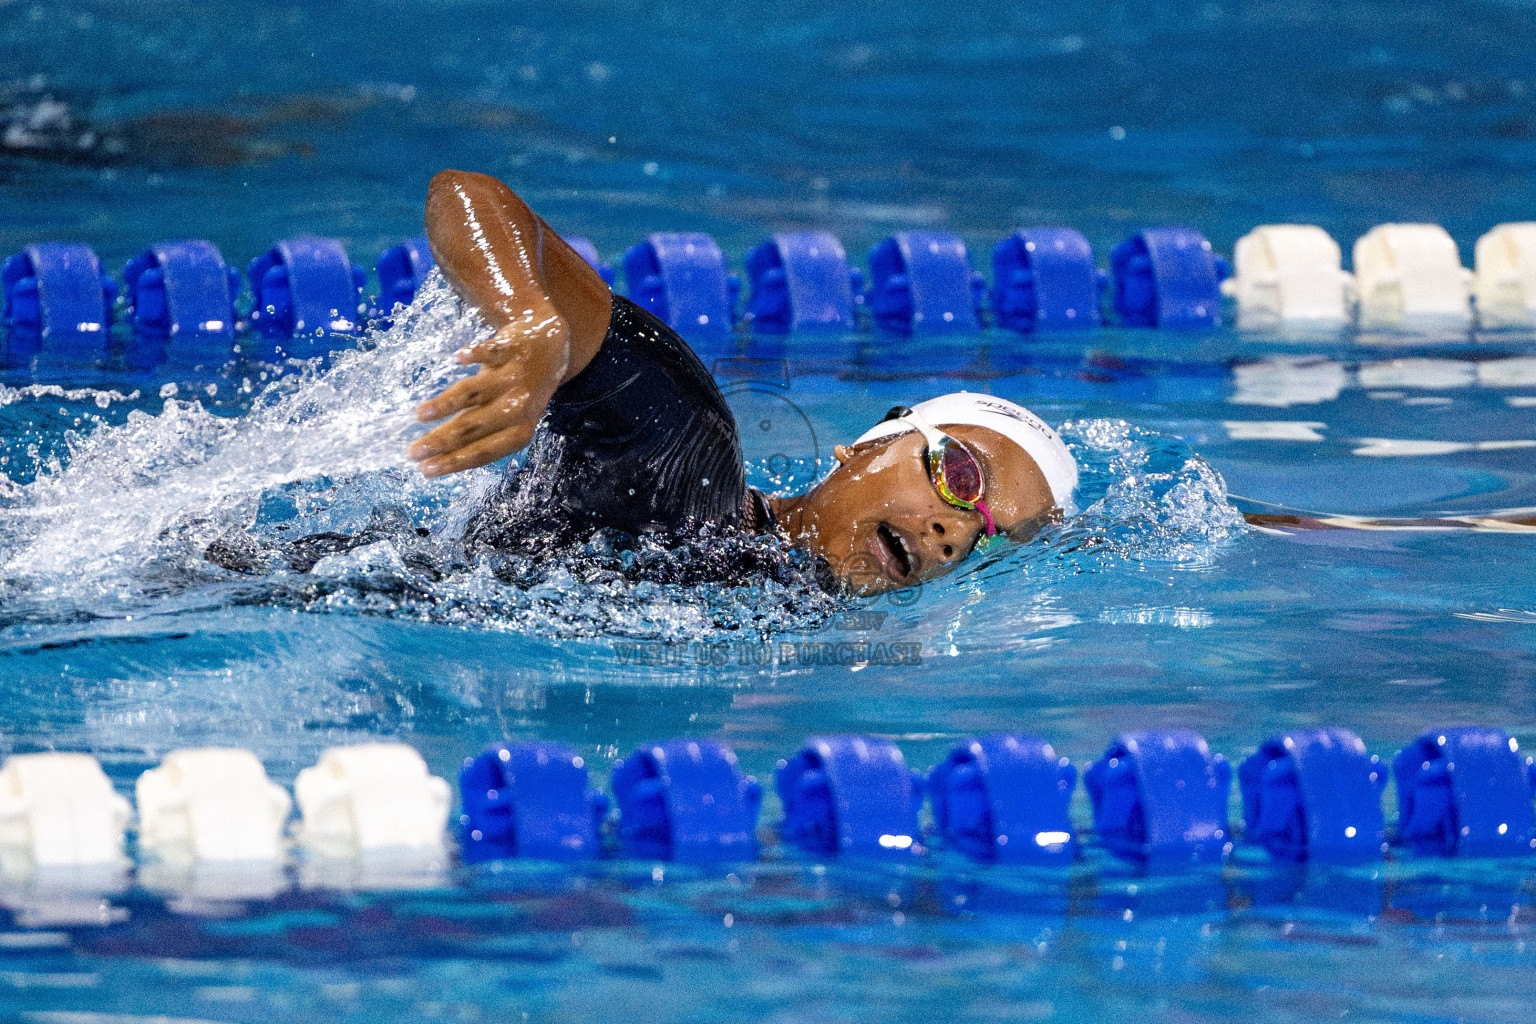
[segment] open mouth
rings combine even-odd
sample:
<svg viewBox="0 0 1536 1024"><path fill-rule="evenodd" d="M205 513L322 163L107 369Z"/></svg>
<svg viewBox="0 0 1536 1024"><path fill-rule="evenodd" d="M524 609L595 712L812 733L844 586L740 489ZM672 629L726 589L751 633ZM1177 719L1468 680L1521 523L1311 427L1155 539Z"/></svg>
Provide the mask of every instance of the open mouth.
<svg viewBox="0 0 1536 1024"><path fill-rule="evenodd" d="M913 570L913 559L902 537L883 522L877 527L877 536L890 554L890 565L898 570L902 579L911 575Z"/></svg>

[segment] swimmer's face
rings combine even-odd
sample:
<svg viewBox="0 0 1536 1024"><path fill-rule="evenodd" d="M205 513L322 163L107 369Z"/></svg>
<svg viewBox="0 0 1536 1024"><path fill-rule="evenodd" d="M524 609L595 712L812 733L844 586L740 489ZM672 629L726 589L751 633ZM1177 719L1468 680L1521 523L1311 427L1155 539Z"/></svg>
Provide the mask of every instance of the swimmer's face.
<svg viewBox="0 0 1536 1024"><path fill-rule="evenodd" d="M826 558L840 578L856 593L875 594L927 582L953 571L986 535L983 514L950 505L937 494L926 471L924 438L914 430L893 437L834 449L840 466L803 499L794 526L794 540ZM981 463L985 482L985 498L999 532L1018 539L1030 533L1055 507L1048 483L1034 460L1018 446L990 429L971 425L941 428L966 445Z"/></svg>

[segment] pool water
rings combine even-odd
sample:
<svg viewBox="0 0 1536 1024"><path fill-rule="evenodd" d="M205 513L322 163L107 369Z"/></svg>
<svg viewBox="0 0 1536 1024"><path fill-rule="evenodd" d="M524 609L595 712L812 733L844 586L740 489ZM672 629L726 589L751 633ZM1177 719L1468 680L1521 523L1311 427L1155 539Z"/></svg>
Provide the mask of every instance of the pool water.
<svg viewBox="0 0 1536 1024"><path fill-rule="evenodd" d="M436 284L394 328L321 368L276 378L252 364L131 375L109 366L0 381L0 752L88 750L123 790L172 748L245 745L286 785L327 746L383 736L410 742L443 777L492 740L554 738L578 748L597 777L641 741L683 734L724 739L761 781L811 733L868 732L891 738L923 770L966 735L998 728L1039 732L1082 768L1123 728L1194 727L1234 763L1280 729L1344 725L1385 757L1430 725L1486 722L1536 744L1536 539L1516 532L1253 531L1240 509L1416 518L1536 507L1536 336L1511 332L1176 334L1118 329L1054 336L732 338L698 345L738 413L754 484L801 485L889 406L963 387L1007 396L1063 427L1084 469L1076 513L1026 547L996 547L922 592L861 602L827 598L791 560L779 581L752 587L656 585L556 564L522 587L452 561L415 530L451 537L495 473L428 484L403 459L413 403L453 375L445 355L477 329ZM1445 224L1463 252L1492 224L1531 216L1536 90L1528 4L1208 3L723 8L713 5L216 5L0 4L0 64L24 92L34 75L95 121L139 133L133 158L70 165L0 157L0 253L51 237L89 241L112 269L157 238L209 237L235 265L301 230L343 238L358 263L419 230L425 180L442 165L501 174L559 229L591 237L610 260L648 230L710 230L734 263L771 230L826 227L856 259L889 231L934 226L965 237L980 269L993 242L1020 223L1076 225L1101 255L1139 223L1187 222L1222 250L1258 222L1315 221L1347 245L1376 222L1425 219ZM1345 870L1283 868L1246 843L1226 868L1142 873L1091 847L1072 871L983 870L946 851L911 866L818 862L778 844L768 796L761 861L711 870L615 860L575 868L516 863L436 874L294 869L276 876L173 875L0 886L0 1011L13 1020L836 1020L1529 1021L1536 862L1416 859ZM241 529L264 539L372 526L388 539L301 576L237 577L202 560L207 543ZM143 119L169 110L183 127L153 135ZM867 644L864 659L824 655L826 643Z"/></svg>

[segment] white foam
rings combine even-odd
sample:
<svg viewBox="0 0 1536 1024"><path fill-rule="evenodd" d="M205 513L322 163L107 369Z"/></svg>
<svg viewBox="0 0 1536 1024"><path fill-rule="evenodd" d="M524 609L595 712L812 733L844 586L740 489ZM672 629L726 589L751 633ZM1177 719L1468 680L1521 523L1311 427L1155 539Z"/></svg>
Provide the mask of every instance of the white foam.
<svg viewBox="0 0 1536 1024"><path fill-rule="evenodd" d="M405 495L424 487L404 453L414 429L413 407L463 371L444 355L476 337L478 322L460 312L437 277L389 332L373 336L376 348L337 352L328 373L314 369L271 384L248 414L236 418L215 416L197 402L168 397L159 416L130 411L126 422L73 439L64 466L42 472L0 516L0 577L59 599L100 597L99 587L120 581L125 569L144 563L147 553L163 553L168 543L202 547L234 525L252 522L258 496L271 488L322 477L333 479L394 470Z"/></svg>

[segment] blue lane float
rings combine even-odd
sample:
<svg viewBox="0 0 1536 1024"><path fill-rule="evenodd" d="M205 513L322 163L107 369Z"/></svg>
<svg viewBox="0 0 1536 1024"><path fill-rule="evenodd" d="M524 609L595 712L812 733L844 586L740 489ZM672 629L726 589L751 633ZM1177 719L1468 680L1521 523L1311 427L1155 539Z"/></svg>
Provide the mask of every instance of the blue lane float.
<svg viewBox="0 0 1536 1024"><path fill-rule="evenodd" d="M425 282L427 276L436 265L427 238L419 237L402 242L384 251L376 261L375 268L381 289L373 314L378 318L388 318L397 306L408 307Z"/></svg>
<svg viewBox="0 0 1536 1024"><path fill-rule="evenodd" d="M829 232L808 231L777 234L749 251L744 263L750 288L748 307L753 331L764 333L828 330L852 331L856 326L856 301L862 291L862 276L850 269L842 243Z"/></svg>
<svg viewBox="0 0 1536 1024"><path fill-rule="evenodd" d="M627 855L640 858L695 862L755 859L757 852L756 827L763 793L756 780L741 773L734 751L718 741L703 739L677 739L642 746L613 766L610 783L619 811L619 838Z"/></svg>
<svg viewBox="0 0 1536 1024"><path fill-rule="evenodd" d="M219 362L233 354L237 324L235 302L241 288L240 273L226 264L217 246L205 240L185 240L155 244L127 262L123 274L129 319L134 337L124 357L130 366L153 366L174 355L182 362Z"/></svg>
<svg viewBox="0 0 1536 1024"><path fill-rule="evenodd" d="M629 298L683 334L717 334L727 332L733 327L740 280L728 272L723 254L713 239L704 233L654 233L624 253L623 264Z"/></svg>
<svg viewBox="0 0 1536 1024"><path fill-rule="evenodd" d="M866 736L842 736L808 738L796 754L776 765L775 787L786 812L779 830L782 839L814 854L872 857L909 856L922 850L917 816L923 800L922 778L908 769L900 750L888 741Z"/></svg>
<svg viewBox="0 0 1536 1024"><path fill-rule="evenodd" d="M7 332L6 363L18 366L46 349L65 358L83 358L105 355L117 293L117 283L103 274L99 260L91 248L83 244L54 242L29 245L0 264L0 294L3 298L3 319Z"/></svg>
<svg viewBox="0 0 1536 1024"><path fill-rule="evenodd" d="M1230 272L1228 264L1214 253L1209 242L1199 232L1183 227L1148 228L1122 241L1112 252L1110 258L1115 310L1122 324L1129 326L1187 329L1213 328L1220 325L1221 300L1220 283Z"/></svg>
<svg viewBox="0 0 1536 1024"><path fill-rule="evenodd" d="M1349 863L1380 859L1387 848L1381 798L1386 782L1386 769L1378 757L1369 754L1361 738L1344 729L1313 729L1281 734L1266 739L1257 752L1241 762L1238 773L1248 839L1262 845L1273 857L1293 861Z"/></svg>
<svg viewBox="0 0 1536 1024"><path fill-rule="evenodd" d="M281 241L250 263L247 272L253 298L251 325L268 342L262 355L273 360L289 356L304 358L324 353L335 346L326 339L349 336L358 330L366 271L351 263L342 245L337 240L310 236L301 236Z"/></svg>
<svg viewBox="0 0 1536 1024"><path fill-rule="evenodd" d="M1139 861L1208 863L1221 861L1232 848L1227 806L1231 780L1231 766L1219 755L1213 755L1203 737L1190 730L1127 732L1113 740L1103 756L1085 772L1084 782L1093 805L1095 832L1108 849L1123 859Z"/></svg>
<svg viewBox="0 0 1536 1024"><path fill-rule="evenodd" d="M615 268L602 260L595 246L589 239L579 236L566 236L565 240L571 247L587 264L593 268L610 288L614 287L616 278Z"/></svg>
<svg viewBox="0 0 1536 1024"><path fill-rule="evenodd" d="M923 783L891 742L866 736L813 737L777 767L776 784L785 812L777 834L813 857L925 854L917 817L926 788L943 844L984 863L1066 865L1077 843L1067 811L1076 772L1047 742L1033 735L991 734L961 741ZM731 748L710 739L678 738L643 746L613 765L610 782L621 809L611 849L604 849L609 800L593 788L582 756L554 741L494 745L461 764L458 830L465 862L515 858L577 861L620 852L629 858L737 862L756 856L761 787L742 773ZM1084 775L1099 844L1121 857L1154 864L1158 871L1220 861L1232 848L1225 818L1232 771L1194 731L1122 733ZM1531 857L1536 847L1536 762L1499 728L1464 727L1428 731L1398 753L1394 766L1402 812L1397 841L1430 856ZM1381 766L1355 734L1341 728L1283 732L1268 738L1240 769L1248 837L1282 860L1333 863L1382 856ZM331 750L295 783L304 823L297 836L312 854L338 835L349 838L326 856L366 856L372 850L443 852L450 789L409 746L373 742ZM11 851L47 848L57 864L118 863L129 807L88 754L48 753L17 756L29 766L20 784L32 794L12 809ZM140 848L186 848L186 769L211 764L229 781L197 798L213 823L255 815L259 826L241 841L256 861L285 860L284 827L293 802L248 751L208 749L175 753L138 783ZM1331 905L1379 906L1379 873L1316 874L1291 865L1253 881L1259 902L1291 901L1310 878L1327 886ZM1221 875L1199 870L1176 883L1178 902L1224 908L1228 894ZM940 878L939 890L988 896L997 905L1026 909L1008 882L993 886L984 872L968 872L959 888ZM1176 890L1158 887L1141 895L1103 891L1092 903L1110 911L1147 908ZM83 807L96 824L82 832L57 814L31 813L23 808ZM224 858L228 835L215 829L191 848L194 857Z"/></svg>
<svg viewBox="0 0 1536 1024"><path fill-rule="evenodd" d="M870 252L871 286L867 292L834 235L816 231L779 234L749 252L750 322L758 334L857 328L862 305L882 332L977 331L988 302L998 325L1024 333L1087 326L1100 321L1100 297L1109 276L1094 268L1092 252L1080 233L1068 228L1025 227L993 249L994 286L989 297L982 276L972 272L964 242L943 232L901 232L882 241ZM250 346L249 355L269 359L320 354L335 346L319 338L351 335L361 327L365 271L351 264L338 242L308 236L286 240L251 262L248 271L255 300L249 320L225 319L207 308L224 303L209 271L218 251L191 252L207 243L183 242L151 247L125 267L134 340L125 351L130 367L171 337L185 335L189 324L232 323L236 335L249 326L266 344ZM86 245L49 242L29 246L0 265L6 365L27 366L46 350L66 365L108 354L116 287ZM1221 284L1231 269L1198 231L1180 227L1149 228L1123 241L1110 255L1116 319L1126 326L1212 328L1220 324ZM709 235L660 233L628 251L624 261L630 296L688 335L725 337L736 323L741 284ZM381 291L371 309L376 323L386 325L393 305L413 300L433 262L424 239L416 238L387 250L377 262ZM566 241L612 286L615 275L588 240L574 235Z"/></svg>
<svg viewBox="0 0 1536 1024"><path fill-rule="evenodd" d="M1427 731L1395 756L1393 766L1399 805L1399 839L1420 853L1444 856L1507 856L1530 853L1536 846L1536 818L1532 805L1536 773L1531 757L1521 756L1517 741L1501 730L1478 727L1462 727Z"/></svg>
<svg viewBox="0 0 1536 1024"><path fill-rule="evenodd" d="M519 857L558 860L590 859L600 855L600 825L608 810L607 798L591 789L585 761L570 748L554 741L494 745L474 758L466 759L459 778L462 803L459 829L464 860L470 862Z"/></svg>
<svg viewBox="0 0 1536 1024"><path fill-rule="evenodd" d="M897 333L937 333L978 331L981 325L978 313L985 296L985 280L972 270L967 249L958 237L942 232L912 231L895 233L875 246L869 256L871 286L866 301L877 328Z"/></svg>
<svg viewBox="0 0 1536 1024"><path fill-rule="evenodd" d="M1076 854L1076 840L1068 811L1077 776L1076 769L1047 742L1036 736L997 733L969 739L953 747L946 760L932 770L926 783L938 832L957 849L976 860L1012 864L1069 864Z"/></svg>
<svg viewBox="0 0 1536 1024"><path fill-rule="evenodd" d="M1093 328L1101 323L1100 300L1105 279L1095 265L1093 250L1084 235L1070 228L1036 227L1021 229L997 244L992 255L993 278L992 307L996 325L1023 333Z"/></svg>

